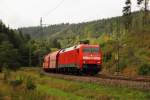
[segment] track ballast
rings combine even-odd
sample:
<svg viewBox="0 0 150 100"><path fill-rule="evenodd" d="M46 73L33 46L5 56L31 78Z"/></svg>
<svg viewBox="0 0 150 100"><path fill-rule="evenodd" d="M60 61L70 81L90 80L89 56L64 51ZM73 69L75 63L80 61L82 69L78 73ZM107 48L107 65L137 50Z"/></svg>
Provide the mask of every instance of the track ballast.
<svg viewBox="0 0 150 100"><path fill-rule="evenodd" d="M58 78L64 79L67 80L76 81L85 82L97 84L106 85L121 87L124 87L137 89L150 90L150 78L148 77L142 77L142 76L134 78L119 76L108 76L99 74L95 76L84 76L72 75L56 73L50 73L44 72L42 69L42 74L53 77Z"/></svg>

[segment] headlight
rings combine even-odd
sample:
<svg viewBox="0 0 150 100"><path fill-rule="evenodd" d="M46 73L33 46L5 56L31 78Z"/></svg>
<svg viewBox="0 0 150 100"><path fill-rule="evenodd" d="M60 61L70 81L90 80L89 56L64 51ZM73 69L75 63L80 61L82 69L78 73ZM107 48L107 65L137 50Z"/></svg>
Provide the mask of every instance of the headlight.
<svg viewBox="0 0 150 100"><path fill-rule="evenodd" d="M100 61L96 62L99 64L100 64Z"/></svg>
<svg viewBox="0 0 150 100"><path fill-rule="evenodd" d="M83 61L84 65L86 62L87 61Z"/></svg>

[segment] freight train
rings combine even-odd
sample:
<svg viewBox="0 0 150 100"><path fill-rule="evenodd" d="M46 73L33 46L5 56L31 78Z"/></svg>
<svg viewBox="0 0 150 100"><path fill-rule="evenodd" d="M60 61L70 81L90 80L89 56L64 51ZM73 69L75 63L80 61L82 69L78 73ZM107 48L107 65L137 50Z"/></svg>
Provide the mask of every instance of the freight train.
<svg viewBox="0 0 150 100"><path fill-rule="evenodd" d="M80 44L75 46L74 46L64 49L59 50L55 52L47 54L44 58L43 67L44 71L49 72L66 73L73 73L71 74L77 73L92 74L96 74L101 71L102 59L102 53L99 45L98 45Z"/></svg>

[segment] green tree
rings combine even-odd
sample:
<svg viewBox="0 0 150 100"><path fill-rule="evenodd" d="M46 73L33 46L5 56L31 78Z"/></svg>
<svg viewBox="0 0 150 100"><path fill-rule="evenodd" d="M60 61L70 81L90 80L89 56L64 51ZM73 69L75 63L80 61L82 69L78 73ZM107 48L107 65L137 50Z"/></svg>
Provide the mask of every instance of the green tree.
<svg viewBox="0 0 150 100"><path fill-rule="evenodd" d="M13 44L9 43L11 42L5 41L1 43L0 48L0 65L1 69L3 66L4 68L6 64L10 69L16 69L17 68L19 64L18 59L19 61L19 55L18 50L13 47Z"/></svg>
<svg viewBox="0 0 150 100"><path fill-rule="evenodd" d="M53 47L60 49L61 47L60 42L56 39L54 39L53 42Z"/></svg>

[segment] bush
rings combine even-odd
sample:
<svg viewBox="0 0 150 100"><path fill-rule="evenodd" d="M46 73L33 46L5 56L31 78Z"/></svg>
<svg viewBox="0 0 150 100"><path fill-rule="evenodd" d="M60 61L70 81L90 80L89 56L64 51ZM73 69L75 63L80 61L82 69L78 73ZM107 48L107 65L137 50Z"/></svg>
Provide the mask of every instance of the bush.
<svg viewBox="0 0 150 100"><path fill-rule="evenodd" d="M106 52L103 56L103 61L106 62L107 62L112 59L112 53L110 52Z"/></svg>
<svg viewBox="0 0 150 100"><path fill-rule="evenodd" d="M20 85L24 82L21 80L13 80L9 83L14 87L15 87Z"/></svg>
<svg viewBox="0 0 150 100"><path fill-rule="evenodd" d="M120 57L119 63L119 67L120 71L124 70L125 67L126 69L128 62L129 64L129 60L125 57L120 58L122 57Z"/></svg>
<svg viewBox="0 0 150 100"><path fill-rule="evenodd" d="M139 69L138 68L138 73L141 75L150 75L150 64L145 64L141 65Z"/></svg>
<svg viewBox="0 0 150 100"><path fill-rule="evenodd" d="M32 90L36 88L36 87L35 83L34 83L32 78L29 76L26 81L26 88L30 90Z"/></svg>
<svg viewBox="0 0 150 100"><path fill-rule="evenodd" d="M4 80L7 81L10 76L11 73L9 68L8 68L6 64L5 66L2 70L2 71L4 74Z"/></svg>

